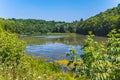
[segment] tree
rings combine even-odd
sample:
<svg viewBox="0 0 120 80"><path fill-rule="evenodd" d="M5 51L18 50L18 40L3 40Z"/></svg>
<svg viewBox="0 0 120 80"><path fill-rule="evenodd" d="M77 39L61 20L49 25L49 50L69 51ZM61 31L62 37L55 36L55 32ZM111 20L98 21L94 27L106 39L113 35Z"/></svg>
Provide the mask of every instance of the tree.
<svg viewBox="0 0 120 80"><path fill-rule="evenodd" d="M118 7L120 7L120 4L118 4Z"/></svg>
<svg viewBox="0 0 120 80"><path fill-rule="evenodd" d="M69 53L66 55L72 55L71 60L70 59L69 63L73 63L74 65L73 69L77 70L76 71L76 75L80 77L84 77L88 80L119 80L120 78L120 67L119 69L120 65L120 30L116 31L117 30L113 30L109 35L109 39L108 37L106 44L104 43L99 43L93 40L94 35L91 34L87 36L87 40L86 38L85 43L83 47L82 48L83 52L81 56L79 57L76 56L76 51L73 49L71 49ZM80 64L75 64L77 63L82 63ZM107 44L107 48L106 46Z"/></svg>

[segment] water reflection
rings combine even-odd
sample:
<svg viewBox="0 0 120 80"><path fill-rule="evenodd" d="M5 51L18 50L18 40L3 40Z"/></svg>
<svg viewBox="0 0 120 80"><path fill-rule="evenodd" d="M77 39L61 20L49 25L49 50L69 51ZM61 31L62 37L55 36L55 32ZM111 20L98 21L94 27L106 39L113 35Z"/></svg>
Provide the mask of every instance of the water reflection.
<svg viewBox="0 0 120 80"><path fill-rule="evenodd" d="M41 56L45 59L49 60L64 59L68 59L70 58L66 58L66 54L69 50L70 45L71 46L75 48L79 53L79 57L82 52L80 49L81 49L81 45L85 44L84 43L85 36L83 35L71 35L57 36L51 35L53 36L38 36L22 37L20 38L26 41L27 41L27 45L28 45L26 48L26 50L27 54L31 54L35 56ZM95 40L100 41L98 42L105 41L105 38L101 37L95 37Z"/></svg>
<svg viewBox="0 0 120 80"><path fill-rule="evenodd" d="M31 54L35 56L43 56L43 57L48 59L49 60L64 59L69 59L69 57L66 57L66 53L70 51L69 50L70 45L67 44L59 43L55 42L57 43L47 43L40 45L35 45L27 46L26 52L29 54ZM83 52L79 49L82 48L78 45L71 45L71 46L79 52L79 55Z"/></svg>

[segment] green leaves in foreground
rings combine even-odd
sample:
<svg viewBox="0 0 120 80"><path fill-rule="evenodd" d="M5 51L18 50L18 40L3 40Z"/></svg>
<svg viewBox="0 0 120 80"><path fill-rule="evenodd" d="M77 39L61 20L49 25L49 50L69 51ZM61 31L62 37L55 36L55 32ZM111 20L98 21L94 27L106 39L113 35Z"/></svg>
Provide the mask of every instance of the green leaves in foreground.
<svg viewBox="0 0 120 80"><path fill-rule="evenodd" d="M23 41L19 40L19 39L15 34L6 32L4 31L0 28L0 80L75 80L74 78L69 75L71 74L65 73L60 72L59 67L55 64L51 62L52 63L48 63L44 61L40 60L36 60L30 56L26 55L25 54L25 43Z"/></svg>
<svg viewBox="0 0 120 80"><path fill-rule="evenodd" d="M112 30L110 34L107 36L109 37L107 41L107 53L109 57L110 58L108 58L112 65L112 76L113 74L112 78L116 79L114 80L119 80L120 78L120 30L118 30L118 31L114 29L115 30Z"/></svg>
<svg viewBox="0 0 120 80"><path fill-rule="evenodd" d="M82 63L79 65L73 67L76 68L77 68L76 75L80 77L77 77L80 79L84 77L84 79L91 80L119 80L120 78L120 31L113 30L108 36L108 38L106 42L107 43L99 43L93 40L94 36L94 35L91 34L87 36L87 40L86 38L85 43L83 47L82 48L83 52L81 56L76 58L76 60L71 59L70 62L75 63L73 62L78 63ZM70 52L72 52L71 56L75 56L74 51L74 49L71 49Z"/></svg>
<svg viewBox="0 0 120 80"><path fill-rule="evenodd" d="M21 69L20 65L22 62L21 63L22 59L23 55L24 57L25 49L25 45L24 47L25 43L24 42L19 40L15 34L10 34L12 33L4 32L0 27L0 66L1 70L0 73L1 71L4 72L0 75L5 76L5 79L7 79L7 77L11 74L12 74L11 76L13 80L18 76L15 75L19 74L18 71L20 67Z"/></svg>

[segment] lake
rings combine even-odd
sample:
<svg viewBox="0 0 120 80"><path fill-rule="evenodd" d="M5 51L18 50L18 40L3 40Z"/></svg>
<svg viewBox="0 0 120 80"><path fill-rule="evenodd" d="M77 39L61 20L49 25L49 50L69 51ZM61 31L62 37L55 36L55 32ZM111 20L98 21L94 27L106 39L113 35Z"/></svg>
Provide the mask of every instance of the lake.
<svg viewBox="0 0 120 80"><path fill-rule="evenodd" d="M82 54L81 47L84 43L85 36L84 35L70 34L66 34L62 35L50 35L44 36L46 35L42 36L26 36L21 38L27 42L26 53L29 55L37 56L41 56L44 59L49 61L61 59L70 59L70 57L66 57L66 53L69 52L69 48L72 47L77 50L79 54L77 55L80 56ZM95 40L99 41L103 41L106 39L102 37L95 37Z"/></svg>

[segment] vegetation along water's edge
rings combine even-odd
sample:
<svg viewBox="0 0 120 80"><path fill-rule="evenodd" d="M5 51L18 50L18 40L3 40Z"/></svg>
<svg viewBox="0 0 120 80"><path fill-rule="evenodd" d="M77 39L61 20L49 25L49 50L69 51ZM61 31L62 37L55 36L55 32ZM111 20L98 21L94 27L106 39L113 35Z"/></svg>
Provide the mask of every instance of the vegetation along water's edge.
<svg viewBox="0 0 120 80"><path fill-rule="evenodd" d="M108 10L90 18L85 20L81 19L80 21L68 22L62 22L50 21L31 19L14 19L16 18L8 19L0 18L0 80L120 80L120 5L118 5L118 6ZM82 34L86 35L89 32L81 48L82 52L81 56L78 56L79 52L73 48L71 47L69 48L69 52L65 55L71 58L69 60L63 59L65 60L56 60L51 62L47 62L43 60L39 57L30 56L26 55L26 42L22 40L24 40L25 39L31 41L27 44L31 43L35 43L33 39L35 38L30 38L25 35L50 35L54 33L56 34L54 35L60 35L64 33L68 34L73 32L72 36L76 36L74 33ZM107 40L106 38L104 42L99 42L94 39L95 38L93 34L97 35L98 36L106 36ZM17 35L22 35L26 38L23 38ZM42 39L43 42L39 44L45 43L45 40ZM76 41L78 39L72 38ZM68 44L73 44L72 42ZM66 39L69 37L68 35ZM63 42L66 43L67 45L67 42ZM60 42L60 40L57 41ZM93 31L91 32L88 31ZM38 41L39 43L39 38Z"/></svg>
<svg viewBox="0 0 120 80"><path fill-rule="evenodd" d="M49 79L53 80L57 79L66 80L76 80L74 79L83 80L89 80L87 79L93 80L91 79L100 80L119 80L120 78L120 54L120 44L119 46L120 40L120 31L112 30L112 32L108 35L109 37L106 43L99 44L99 43L93 40L93 36L92 34L88 35L84 45L82 48L83 52L84 53L80 56L82 57L77 57L78 52L72 48L70 48L70 50L67 55L68 56L72 55L71 58L71 60L69 62L65 60L64 60L61 65L67 66L65 65L67 62L69 66L70 65L72 64L72 67L69 67L69 71L65 72L59 70L59 66L58 66L54 63L53 62L47 63L41 60L34 60L32 57L26 56L25 51L25 44L23 41L19 40L17 36L15 34L9 33L0 29L0 42L1 40L0 47L1 45L0 52L0 62L1 60L0 69L0 79L3 80L9 80L24 79L31 80L42 79L44 80ZM61 61L57 61L57 63L61 64ZM66 63L64 65L63 62L65 62Z"/></svg>

